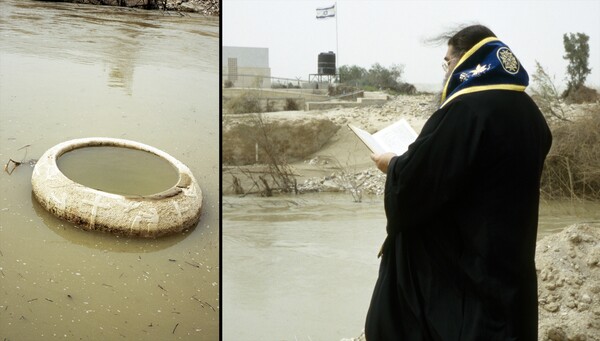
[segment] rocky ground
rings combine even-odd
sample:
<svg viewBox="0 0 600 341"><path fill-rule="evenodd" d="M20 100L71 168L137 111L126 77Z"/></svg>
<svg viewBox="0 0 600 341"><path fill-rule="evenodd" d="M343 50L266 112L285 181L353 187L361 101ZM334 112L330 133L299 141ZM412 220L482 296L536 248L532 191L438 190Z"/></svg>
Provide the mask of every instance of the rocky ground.
<svg viewBox="0 0 600 341"><path fill-rule="evenodd" d="M79 3L97 5L104 5L130 7L145 8L154 8L162 10L200 13L209 16L219 16L220 12L220 0L64 0L67 2Z"/></svg>
<svg viewBox="0 0 600 341"><path fill-rule="evenodd" d="M600 225L584 224L576 224L566 228L560 233L548 236L538 242L536 252L536 267L538 271L539 322L539 341L564 341L596 341L600 340Z"/></svg>
<svg viewBox="0 0 600 341"><path fill-rule="evenodd" d="M220 0L168 0L166 3L166 10L172 10L186 12L190 12L201 13L208 16L218 16L220 13Z"/></svg>

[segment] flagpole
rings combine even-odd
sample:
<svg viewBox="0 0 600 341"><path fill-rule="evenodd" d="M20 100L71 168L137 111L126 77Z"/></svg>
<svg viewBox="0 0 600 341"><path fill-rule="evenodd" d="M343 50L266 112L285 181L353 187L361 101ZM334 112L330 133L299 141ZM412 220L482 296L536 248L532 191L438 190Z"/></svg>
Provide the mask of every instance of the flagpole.
<svg viewBox="0 0 600 341"><path fill-rule="evenodd" d="M338 19L339 15L337 1L335 3L335 8L336 28L336 72L339 78L338 68L339 62L339 56L338 37ZM338 77L338 82L340 82L340 80Z"/></svg>

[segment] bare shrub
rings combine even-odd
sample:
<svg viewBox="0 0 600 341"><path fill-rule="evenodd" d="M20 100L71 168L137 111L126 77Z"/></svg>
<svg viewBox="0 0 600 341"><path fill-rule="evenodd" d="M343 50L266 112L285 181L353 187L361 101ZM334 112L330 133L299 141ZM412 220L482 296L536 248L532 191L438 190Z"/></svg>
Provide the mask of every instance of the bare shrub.
<svg viewBox="0 0 600 341"><path fill-rule="evenodd" d="M273 192L273 188L286 193L292 192L297 193L297 182L292 168L287 162L284 155L281 151L274 143L272 136L271 126L267 125L260 114L253 115L253 122L257 132L254 136L256 145L258 145L266 157L266 162L268 169L266 174L258 176L260 182L259 186L263 189L262 194L265 196L271 196Z"/></svg>
<svg viewBox="0 0 600 341"><path fill-rule="evenodd" d="M596 90L585 86L586 85L581 85L580 87L574 88L569 91L565 92L565 99L567 103L577 104L595 102L600 99L600 96Z"/></svg>
<svg viewBox="0 0 600 341"><path fill-rule="evenodd" d="M250 92L245 92L237 96L230 99L224 103L225 109L230 113L235 114L254 113L258 113L262 112L260 104L260 99L257 95Z"/></svg>
<svg viewBox="0 0 600 341"><path fill-rule="evenodd" d="M355 93L360 91L362 90L358 88L350 85L344 84L336 84L338 85L328 87L328 95L332 97L340 96L341 95Z"/></svg>
<svg viewBox="0 0 600 341"><path fill-rule="evenodd" d="M272 100L267 99L266 101L266 105L265 112L272 112L276 111L275 106L275 102Z"/></svg>
<svg viewBox="0 0 600 341"><path fill-rule="evenodd" d="M299 110L299 106L296 100L295 100L291 98L287 98L285 102L284 109L286 111L295 111Z"/></svg>
<svg viewBox="0 0 600 341"><path fill-rule="evenodd" d="M363 187L367 179L365 176L357 176L358 172L355 167L350 166L350 161L349 163L350 154L347 159L343 165L336 157L331 156L327 157L327 163L333 168L335 172L330 179L339 186L351 194L353 201L358 203L362 202L363 193L364 193Z"/></svg>
<svg viewBox="0 0 600 341"><path fill-rule="evenodd" d="M600 106L595 106L588 114L574 122L557 125L553 130L553 144L545 163L541 181L541 190L543 195L550 199L558 198L587 199L596 200L600 199L600 110Z"/></svg>
<svg viewBox="0 0 600 341"><path fill-rule="evenodd" d="M549 75L538 61L536 61L536 70L531 77L536 85L532 87L533 91L533 98L546 118L551 119L558 119L564 121L569 121L566 117L561 105L561 97L558 92L554 82L554 78Z"/></svg>

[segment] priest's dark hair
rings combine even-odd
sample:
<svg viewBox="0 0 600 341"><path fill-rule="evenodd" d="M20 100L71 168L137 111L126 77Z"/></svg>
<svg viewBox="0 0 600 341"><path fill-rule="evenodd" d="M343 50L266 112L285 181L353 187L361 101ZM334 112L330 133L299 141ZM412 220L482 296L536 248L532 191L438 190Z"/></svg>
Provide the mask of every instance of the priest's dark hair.
<svg viewBox="0 0 600 341"><path fill-rule="evenodd" d="M448 39L448 45L453 47L455 51L458 55L462 55L472 48L475 45L482 40L489 37L497 37L490 29L485 26L477 24L479 25L472 25L461 29Z"/></svg>
<svg viewBox="0 0 600 341"><path fill-rule="evenodd" d="M459 57L464 54L481 40L490 37L497 37L490 29L483 25L479 24L464 24L433 37L424 40L424 43L428 45L438 45L446 44L452 46Z"/></svg>

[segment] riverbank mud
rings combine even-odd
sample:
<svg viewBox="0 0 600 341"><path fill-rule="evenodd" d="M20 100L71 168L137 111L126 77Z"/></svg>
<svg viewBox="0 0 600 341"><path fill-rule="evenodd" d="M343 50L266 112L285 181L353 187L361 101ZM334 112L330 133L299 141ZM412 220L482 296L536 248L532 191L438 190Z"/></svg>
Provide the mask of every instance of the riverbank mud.
<svg viewBox="0 0 600 341"><path fill-rule="evenodd" d="M64 0L58 2L67 2L79 4L101 5L149 9L156 9L166 11L201 13L207 16L219 16L220 12L220 0Z"/></svg>

